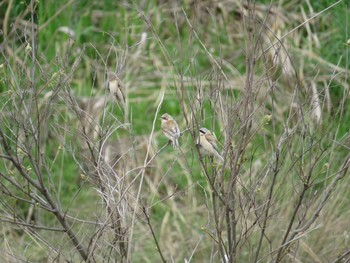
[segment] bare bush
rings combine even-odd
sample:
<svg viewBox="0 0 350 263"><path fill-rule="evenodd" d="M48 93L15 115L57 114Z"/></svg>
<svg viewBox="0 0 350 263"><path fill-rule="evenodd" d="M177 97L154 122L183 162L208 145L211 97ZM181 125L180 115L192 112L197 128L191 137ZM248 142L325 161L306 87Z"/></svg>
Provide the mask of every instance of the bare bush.
<svg viewBox="0 0 350 263"><path fill-rule="evenodd" d="M332 121L332 113L338 112L343 122L348 98L345 94L339 102L333 102L330 92L331 83L335 82L347 91L347 69L319 60L321 65L317 74L310 70L314 66L305 64L303 56L313 57L313 45L319 45L318 35L309 26L309 22L326 12L329 8L308 17L305 12L284 14L283 9L245 1L189 2L190 10L173 2L166 10L178 35L175 44L179 47L175 55L169 52L166 28L163 36L152 18L158 14L144 12L143 5L133 7L146 28L135 47L121 46L109 33L111 44L101 47L90 44L76 47L74 43L75 31L67 27L60 27L58 31L70 35L54 61L48 61L39 53L38 30L48 25L36 25L37 1L31 1L27 9L15 20L12 31L6 30L9 17L5 16L4 29L5 42L1 45L1 78L8 91L1 93L2 106L0 116L0 176L1 192L0 221L3 227L2 239L3 261L10 262L30 261L35 249L42 253L34 261L136 262L157 260L164 262L240 262L339 261L349 259L349 249L340 241L332 243L331 233L347 233L346 190L349 161L346 144L347 134L339 138L341 124ZM181 112L176 118L181 130L180 149L172 149L169 143L160 144L160 117L167 100L177 101ZM217 140L220 151L216 156L205 156L200 146L199 129L205 126ZM237 25L226 28L230 52L223 52L213 41L217 26L226 25L230 21ZM151 112L133 112L133 104L152 102ZM118 83L111 95L109 87L110 72L117 72ZM202 59L210 66L206 72L199 72L196 62ZM161 50L159 57L151 52L145 57L146 41L152 41L148 48ZM306 44L302 43L296 31L305 26ZM137 125L148 114L152 122L137 130ZM146 64L159 74L142 75ZM231 61L243 59L246 65L239 68ZM94 23L98 24L101 14L94 12ZM118 100L116 88L120 84L123 90ZM182 37L186 32L189 36L185 47ZM286 26L288 21L295 21L294 29ZM18 44L21 51L13 51ZM89 82L78 82L89 77ZM167 7L167 1L158 4Z"/></svg>

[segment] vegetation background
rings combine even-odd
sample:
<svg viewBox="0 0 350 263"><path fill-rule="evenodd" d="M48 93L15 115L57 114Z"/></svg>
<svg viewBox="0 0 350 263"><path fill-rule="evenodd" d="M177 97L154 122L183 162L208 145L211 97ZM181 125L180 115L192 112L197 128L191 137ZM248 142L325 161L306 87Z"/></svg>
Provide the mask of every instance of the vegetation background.
<svg viewBox="0 0 350 263"><path fill-rule="evenodd" d="M0 236L1 262L184 262L346 262L350 260L349 235L349 137L350 110L349 101L349 5L348 1L309 0L242 1L236 0L204 1L125 1L91 0L33 1L1 0L0 5L0 106L0 185L1 189L0 212L1 232ZM214 159L202 157L196 146L199 127L206 127L216 133L225 162L221 165ZM177 120L183 134L180 140L180 150L173 149L161 131L159 116L166 111ZM106 74L109 70L116 72L123 84L126 102L116 100L108 93Z"/></svg>

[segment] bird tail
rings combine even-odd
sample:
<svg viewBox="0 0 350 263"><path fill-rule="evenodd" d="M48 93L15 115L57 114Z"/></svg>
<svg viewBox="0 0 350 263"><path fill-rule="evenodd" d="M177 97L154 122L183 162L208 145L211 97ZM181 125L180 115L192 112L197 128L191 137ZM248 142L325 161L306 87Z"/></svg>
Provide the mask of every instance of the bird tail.
<svg viewBox="0 0 350 263"><path fill-rule="evenodd" d="M174 139L173 142L173 147L174 149L179 148L179 144L178 139Z"/></svg>
<svg viewBox="0 0 350 263"><path fill-rule="evenodd" d="M224 162L224 160L222 156L217 152L216 151L216 155L220 161L220 162Z"/></svg>

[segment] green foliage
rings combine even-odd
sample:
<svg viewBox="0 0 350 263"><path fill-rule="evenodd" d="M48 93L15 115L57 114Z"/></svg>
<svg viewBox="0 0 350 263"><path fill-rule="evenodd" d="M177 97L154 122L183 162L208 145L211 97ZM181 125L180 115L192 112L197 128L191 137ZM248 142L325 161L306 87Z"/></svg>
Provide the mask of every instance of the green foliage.
<svg viewBox="0 0 350 263"><path fill-rule="evenodd" d="M246 50L247 40L239 28L243 22L235 10L218 6L202 10L186 1L182 4L194 29L187 24L182 12L169 12L170 1L151 1L127 2L86 0L82 1L46 1L40 0L36 9L36 20L39 26L37 37L37 60L44 66L37 75L37 85L45 91L38 97L44 100L45 95L57 88L56 78L63 78L71 74L71 81L65 88L78 97L108 96L105 89L105 71L120 69L120 75L128 90L127 94L129 109L126 118L122 106L108 101L105 123L111 124L127 122L130 127L116 130L110 139L149 137L158 104L161 91L166 91L160 114L168 112L176 119L182 131L186 128L178 98L179 77L183 77L184 89L194 95L202 84L207 93L201 110L198 114L199 125L212 129L220 143L224 141L223 128L219 122L211 100L218 81L215 77L220 75L214 61L216 59L230 79L244 79L247 71ZM208 180L203 175L192 136L187 131L180 139L182 147L180 151L168 147L160 153L159 160L145 177L154 203L160 202L151 209L151 220L157 229L155 233L170 243L177 238L182 241L176 244L180 255L176 261L191 253L191 249L204 232L201 226L210 224L204 211L210 198ZM332 79L332 70L318 63L314 58L306 57L301 64L296 58L296 67L305 66L305 81L314 76L318 69L326 68L326 83L330 85L330 95L333 105L332 113L324 110L323 126L315 126L307 113L305 119L305 126L309 125L312 132L306 134L304 140L297 138L287 142L282 152L291 159L278 168L281 175L296 174L292 179L282 180L275 194L281 206L295 197L286 193L287 183L299 190L303 188L303 182L294 166L299 165L307 172L314 164L312 192L321 191L329 180L329 176L337 171L348 151L347 147L332 148L334 140L344 143L350 117L349 104L344 105L342 116L337 114L344 97L344 80ZM103 209L95 187L81 171L72 156L79 153L84 146L73 147L79 138L72 135L79 130L79 123L72 116L72 108L54 99L55 111L46 124L47 134L44 151L49 169L45 174L45 182L61 202L62 209L84 217ZM252 122L256 132L244 150L243 171L252 178L244 191L258 189L256 195L257 203L263 205L266 189L254 188L254 176L267 168L258 166L259 161L268 167L275 156L269 154L274 152L286 125L294 126L298 123L284 123L290 112L283 107L289 105L293 84L285 80L268 99L262 103L257 96L256 102L260 107ZM346 55L348 50L344 44L348 37L346 28L349 23L349 5L344 1L309 23L312 31L319 34L320 46L312 42L312 51L324 60L348 70ZM29 86L28 75L15 57L11 56L8 61L16 69L13 73L8 70L4 61L0 61L0 101L3 109L8 108L16 88L12 74L18 77L20 87ZM144 248L137 247L133 256L133 262L155 262L159 260L153 242L143 242ZM286 11L299 13L303 7L308 17L331 5L335 1L312 1L313 13L303 0ZM30 59L26 47L32 43L26 37L18 37L9 46L14 50L17 57L30 65ZM206 235L202 247L193 257L193 262L202 262L210 256L210 238ZM159 116L157 117L152 145L157 149L167 143L167 139L161 134ZM10 10L11 23L29 6L30 1L20 1ZM234 82L234 87L224 93L233 100L244 98L244 88ZM261 78L270 68L265 59L257 61L256 78ZM8 199L9 204L14 205L21 217L25 217L30 205ZM301 49L309 40L307 31L304 27L299 30ZM18 128L10 120L0 124L7 134L11 134L10 129ZM276 82L284 78L282 69L278 68L270 74ZM56 227L52 215L40 215L42 221ZM26 253L32 256L41 246L32 242ZM144 237L143 229L137 229L134 240L150 240ZM304 21L296 20L288 24L288 31ZM240 136L241 123L235 123L235 137ZM320 160L313 164L307 162L316 154L320 154ZM250 262L249 253L244 251L241 262ZM196 102L193 98L183 98L190 106ZM302 146L321 142L307 151ZM148 34L143 47L140 42L143 33ZM32 163L25 158L23 165L30 168ZM0 16L4 17L6 8L0 8ZM162 201L169 194L174 194L174 198ZM306 94L302 103L311 103ZM311 194L307 197L311 204L315 197ZM144 14L150 21L144 21L139 12ZM81 60L79 64L73 69L78 56ZM207 157L204 162L215 167ZM0 167L1 172L7 168L1 162ZM68 122L71 130L62 129ZM255 1L268 5L272 1ZM28 13L23 20L31 21ZM193 214L184 210L194 208ZM252 246L256 244L258 239L254 237ZM17 141L15 137L9 136L9 140ZM33 155L38 155L37 149L33 149ZM24 110L19 102L19 112ZM234 150L238 142L232 142ZM254 164L262 171L254 170ZM168 217L167 225L162 221ZM301 133L302 129L298 127L297 133ZM332 156L327 160L323 155ZM138 53L137 59L131 57ZM126 61L121 63L125 55ZM0 41L5 41L2 35Z"/></svg>

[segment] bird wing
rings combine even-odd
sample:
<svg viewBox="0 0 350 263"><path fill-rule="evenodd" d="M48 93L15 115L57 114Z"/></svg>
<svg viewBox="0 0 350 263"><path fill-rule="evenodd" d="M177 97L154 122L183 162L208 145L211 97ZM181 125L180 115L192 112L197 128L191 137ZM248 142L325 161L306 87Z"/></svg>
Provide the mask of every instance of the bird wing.
<svg viewBox="0 0 350 263"><path fill-rule="evenodd" d="M213 147L217 152L219 152L216 141L216 138L211 134L206 134L204 135L207 140Z"/></svg>
<svg viewBox="0 0 350 263"><path fill-rule="evenodd" d="M124 87L120 80L118 79L114 79L109 81L108 86L109 91L116 100L125 103L125 96L123 92Z"/></svg>
<svg viewBox="0 0 350 263"><path fill-rule="evenodd" d="M172 137L178 138L180 136L180 132L179 128L177 124L174 120L169 120L163 128L162 126L163 131L165 131L169 133Z"/></svg>
<svg viewBox="0 0 350 263"><path fill-rule="evenodd" d="M178 124L177 125L176 121L174 121L174 126L173 130L177 138L178 137L180 136L180 130Z"/></svg>
<svg viewBox="0 0 350 263"><path fill-rule="evenodd" d="M118 89L116 94L115 94L124 104L126 102L124 93L123 92L121 89Z"/></svg>

